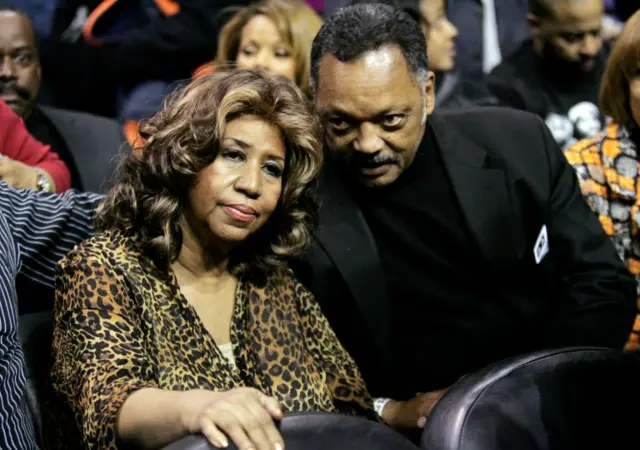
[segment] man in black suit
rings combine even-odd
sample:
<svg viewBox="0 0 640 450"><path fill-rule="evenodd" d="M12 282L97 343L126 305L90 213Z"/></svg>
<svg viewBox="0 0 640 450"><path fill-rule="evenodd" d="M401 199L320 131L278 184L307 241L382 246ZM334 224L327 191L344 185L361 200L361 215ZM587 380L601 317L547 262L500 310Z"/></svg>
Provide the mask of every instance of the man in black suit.
<svg viewBox="0 0 640 450"><path fill-rule="evenodd" d="M41 142L50 146L66 164L71 173L72 187L81 190L97 192L105 190L109 178L117 165L117 156L121 146L125 140L121 127L116 121L98 116L37 105L36 100L41 85L42 73L32 22L21 10L9 5L0 5L0 70L0 97L5 100L14 112L23 118L30 134Z"/></svg>
<svg viewBox="0 0 640 450"><path fill-rule="evenodd" d="M313 44L311 74L316 106L324 122L329 161L320 188L320 222L313 246L296 272L316 296L340 340L355 358L373 395L401 400L388 403L378 398L377 408L394 408L404 417L394 423L423 425L431 408L445 389L462 376L500 359L536 349L577 345L594 345L621 348L630 332L635 312L635 285L580 193L575 175L541 120L532 114L506 109L488 108L431 115L434 102L433 74L427 70L425 42L418 25L405 14L381 4L362 4L338 10L322 27Z"/></svg>

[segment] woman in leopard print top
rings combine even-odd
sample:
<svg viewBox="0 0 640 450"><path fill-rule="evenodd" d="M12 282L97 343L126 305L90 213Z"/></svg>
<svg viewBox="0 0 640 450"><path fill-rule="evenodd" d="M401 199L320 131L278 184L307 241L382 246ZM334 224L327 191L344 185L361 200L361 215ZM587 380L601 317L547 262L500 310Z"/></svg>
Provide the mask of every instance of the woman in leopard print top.
<svg viewBox="0 0 640 450"><path fill-rule="evenodd" d="M317 118L309 111L303 94L287 80L245 70L207 76L196 80L174 95L160 112L141 126L144 147L123 159L116 183L103 204L98 218L98 234L75 249L59 265L55 312L52 381L59 413L53 419L54 441L65 447L115 449L120 442L147 447L159 447L190 433L204 433L215 446L225 447L227 434L240 448L275 449L284 446L272 420L289 411L333 411L377 417L357 367L336 338L312 296L294 277L286 262L303 250L309 239L314 210L310 187L320 171L322 157Z"/></svg>

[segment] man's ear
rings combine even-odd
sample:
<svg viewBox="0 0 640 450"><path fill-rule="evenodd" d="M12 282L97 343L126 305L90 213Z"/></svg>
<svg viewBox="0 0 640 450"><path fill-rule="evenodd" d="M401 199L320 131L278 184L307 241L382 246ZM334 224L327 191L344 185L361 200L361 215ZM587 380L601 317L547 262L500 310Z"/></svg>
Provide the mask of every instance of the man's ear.
<svg viewBox="0 0 640 450"><path fill-rule="evenodd" d="M425 91L426 113L428 115L432 113L435 107L435 75L432 71L428 71L428 75L427 80Z"/></svg>
<svg viewBox="0 0 640 450"><path fill-rule="evenodd" d="M532 13L527 13L527 21L530 27L531 31L533 37L538 37L540 33L540 18L536 15Z"/></svg>

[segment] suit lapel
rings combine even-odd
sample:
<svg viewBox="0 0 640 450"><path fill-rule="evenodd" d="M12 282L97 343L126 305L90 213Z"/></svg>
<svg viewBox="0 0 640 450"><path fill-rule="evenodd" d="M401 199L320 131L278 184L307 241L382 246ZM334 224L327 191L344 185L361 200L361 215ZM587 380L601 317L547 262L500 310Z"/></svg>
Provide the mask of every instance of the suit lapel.
<svg viewBox="0 0 640 450"><path fill-rule="evenodd" d="M339 179L340 175L327 166L324 176L329 182L321 183L321 197L323 201L320 207L320 225L316 231L316 238L332 260L348 287L359 307L367 323L371 335L383 355L389 355L389 325L387 283L373 237L361 211L352 199L351 195Z"/></svg>
<svg viewBox="0 0 640 450"><path fill-rule="evenodd" d="M515 243L520 242L524 239L513 226L514 220L505 172L499 169L489 167L488 156L486 150L447 123L445 119L433 115L428 121L441 152L445 167L468 227L480 250L482 259L498 270L508 266L514 259Z"/></svg>

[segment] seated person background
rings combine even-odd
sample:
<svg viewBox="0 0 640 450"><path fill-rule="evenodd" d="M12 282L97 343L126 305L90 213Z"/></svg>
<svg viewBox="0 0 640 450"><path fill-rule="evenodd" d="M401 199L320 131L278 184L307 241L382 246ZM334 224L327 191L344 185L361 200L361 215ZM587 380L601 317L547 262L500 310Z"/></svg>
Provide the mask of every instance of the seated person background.
<svg viewBox="0 0 640 450"><path fill-rule="evenodd" d="M462 376L501 359L537 349L588 344L622 349L635 315L636 283L624 268L611 243L581 195L575 174L540 118L529 113L500 108L482 108L434 114L434 80L428 69L425 42L419 26L407 15L381 3L346 7L328 18L313 42L311 75L316 107L325 125L325 140L329 156L319 187L320 215L314 244L295 274L314 294L341 342L355 359L372 394L417 404L436 401L443 391Z"/></svg>
<svg viewBox="0 0 640 450"><path fill-rule="evenodd" d="M260 68L289 78L309 96L310 51L313 40L323 21L314 10L302 0L264 0L238 11L223 28L219 36L217 54L215 64L218 69L234 67L243 68Z"/></svg>
<svg viewBox="0 0 640 450"><path fill-rule="evenodd" d="M215 446L224 444L223 431L241 448L271 449L282 442L271 420L288 411L333 411L377 417L356 365L337 340L310 293L293 276L286 262L301 252L309 240L315 209L310 190L323 162L318 120L310 111L303 93L287 80L247 69L205 76L192 81L140 129L145 142L140 156L132 154L124 159L116 182L98 216L98 234L75 249L60 265L54 323L52 383L58 397L49 429L58 445L108 448L118 439L137 446L159 447L190 433L203 432ZM394 425L402 426L388 415L384 419Z"/></svg>
<svg viewBox="0 0 640 450"><path fill-rule="evenodd" d="M447 0L448 17L460 32L458 39L456 63L459 73L465 83L483 86L484 77L497 65L516 50L526 40L530 38L530 32L527 26L526 19L528 0Z"/></svg>
<svg viewBox="0 0 640 450"><path fill-rule="evenodd" d="M426 37L429 69L435 76L435 106L438 111L447 108L454 108L476 104L492 104L496 101L486 93L484 89L479 89L475 83L464 82L455 69L457 48L456 41L458 30L448 19L446 13L446 5L444 0L387 0L379 2L389 4L407 13L419 23ZM363 0L351 3L372 3L369 1Z"/></svg>
<svg viewBox="0 0 640 450"><path fill-rule="evenodd" d="M26 188L46 192L62 192L70 188L70 177L69 170L56 153L52 152L49 146L41 145L27 145L33 139L27 134L12 134L12 142L5 142L0 150L0 179L10 185L22 189ZM2 98L11 98L4 94L0 100L0 117L3 122L1 126L8 129L12 129L18 126L24 127L23 123L15 125L23 120L12 111ZM0 16L0 26L2 21ZM5 92L4 88L1 92Z"/></svg>
<svg viewBox="0 0 640 450"><path fill-rule="evenodd" d="M318 14L302 0L264 0L237 10L222 29L217 39L218 45L215 62L202 65L194 73L195 78L209 74L219 70L229 70L235 67L247 69L254 68L266 69L270 72L284 76L295 82L309 96L309 58L312 41L321 25L322 21ZM125 132L130 145L135 148L140 137L138 133L138 120L125 122ZM150 102L158 106L161 104L166 92L162 90Z"/></svg>
<svg viewBox="0 0 640 450"><path fill-rule="evenodd" d="M600 106L603 112L612 119L606 130L591 138L583 140L568 149L565 155L578 174L583 195L599 219L606 233L611 237L619 255L630 272L635 276L640 294L640 199L637 188L640 178L639 161L640 153L640 82L638 54L640 50L640 12L636 12L625 25L612 51L602 82L600 94ZM629 341L625 348L630 351L639 351L640 319L636 319Z"/></svg>
<svg viewBox="0 0 640 450"><path fill-rule="evenodd" d="M43 50L43 62L48 81L55 93L54 104L60 107L85 111L126 120L140 120L153 114L161 106L150 101L140 105L140 100L155 96L173 82L188 78L197 67L213 57L220 25L227 9L248 4L247 0L178 0L139 2L122 1L104 2L100 0L67 0L59 4L49 45Z"/></svg>
<svg viewBox="0 0 640 450"><path fill-rule="evenodd" d="M53 287L56 262L77 244L90 235L96 207L101 196L94 194L79 194L69 190L62 196L29 190L17 190L0 181L0 365L2 372L0 379L0 449L16 448L25 449L37 448L37 434L30 415L26 390L25 362L18 335L18 301L15 284L18 271L33 284L41 284ZM46 147L29 135L22 121L0 100L0 153L15 152L14 145L23 146L28 153L40 153L46 151Z"/></svg>
<svg viewBox="0 0 640 450"><path fill-rule="evenodd" d="M487 79L489 89L499 100L501 104L534 113L544 119L559 146L566 148L582 138L594 135L604 127L604 119L597 106L598 90L608 54L608 45L603 45L601 30L604 11L602 0L533 0L528 17L533 37L491 72Z"/></svg>
<svg viewBox="0 0 640 450"><path fill-rule="evenodd" d="M16 113L24 119L28 130L36 139L50 146L53 151L58 154L71 173L71 187L82 190L100 191L106 180L86 177L82 180L79 171L81 164L103 164L117 155L120 147L124 140L120 127L115 121L100 117L36 105L36 98L40 87L42 73L32 25L25 14L10 6L0 6L0 55L4 58L0 74L0 95ZM64 187L69 185L69 173L65 175L51 174L56 186Z"/></svg>

